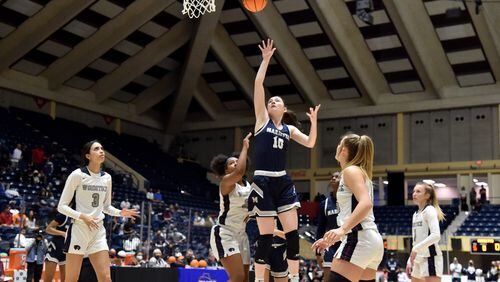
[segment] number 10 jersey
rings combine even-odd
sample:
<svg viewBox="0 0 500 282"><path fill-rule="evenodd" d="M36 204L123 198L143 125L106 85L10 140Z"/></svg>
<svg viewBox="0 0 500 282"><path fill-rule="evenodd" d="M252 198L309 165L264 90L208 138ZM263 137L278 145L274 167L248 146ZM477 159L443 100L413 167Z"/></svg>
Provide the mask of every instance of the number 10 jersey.
<svg viewBox="0 0 500 282"><path fill-rule="evenodd" d="M279 130L270 118L263 127L256 132L255 131L254 143L253 147L255 151L252 159L255 163L255 171L268 171L277 172L284 171L285 169L287 157L286 158L288 145L291 135L289 127L285 124L282 123L282 128Z"/></svg>

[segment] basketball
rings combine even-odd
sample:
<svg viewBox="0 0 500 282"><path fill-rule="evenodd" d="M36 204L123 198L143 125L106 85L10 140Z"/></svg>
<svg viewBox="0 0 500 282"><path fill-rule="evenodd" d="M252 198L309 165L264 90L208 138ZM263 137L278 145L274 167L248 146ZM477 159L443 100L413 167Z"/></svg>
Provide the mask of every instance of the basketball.
<svg viewBox="0 0 500 282"><path fill-rule="evenodd" d="M244 7L248 10L255 13L256 12L262 11L266 6L267 4L267 0L243 0Z"/></svg>
<svg viewBox="0 0 500 282"><path fill-rule="evenodd" d="M207 262L206 261L202 259L202 260L199 261L199 267L207 267Z"/></svg>
<svg viewBox="0 0 500 282"><path fill-rule="evenodd" d="M195 268L199 267L199 263L198 260L194 259L190 262L190 266L194 268Z"/></svg>

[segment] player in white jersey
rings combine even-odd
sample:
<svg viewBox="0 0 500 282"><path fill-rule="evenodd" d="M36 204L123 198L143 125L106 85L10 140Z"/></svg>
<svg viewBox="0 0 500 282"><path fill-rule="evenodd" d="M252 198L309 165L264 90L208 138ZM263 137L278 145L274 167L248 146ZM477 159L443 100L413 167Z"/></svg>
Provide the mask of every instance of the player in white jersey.
<svg viewBox="0 0 500 282"><path fill-rule="evenodd" d="M413 193L413 202L418 205L418 211L414 213L412 221L412 233L413 245L411 254L407 264L407 272L411 277L412 281L439 281L443 273L443 260L442 253L438 244L441 238L440 233L439 221L444 220L444 215L439 206L435 191L433 186L419 181L414 188Z"/></svg>
<svg viewBox="0 0 500 282"><path fill-rule="evenodd" d="M313 248L323 250L341 239L341 244L334 256L328 281L375 281L377 268L383 257L383 241L374 222L373 207L373 189L371 180L373 167L374 146L372 140L366 135L361 136L354 134L345 135L337 147L336 158L339 162L342 169L340 184L337 193L337 200L340 211L336 221L340 227L326 232L324 236L313 244Z"/></svg>
<svg viewBox="0 0 500 282"><path fill-rule="evenodd" d="M82 159L85 166L75 170L68 176L58 206L58 211L72 219L72 223L67 229L64 250L66 254L66 282L77 282L79 275L84 254L88 256L97 275L99 282L111 281L109 264L108 249L106 238L106 231L103 225L104 213L112 216L133 217L138 215L137 211L128 209L118 210L111 205L112 187L110 175L101 170L101 166L105 159L105 152L99 141L93 140L83 145L82 152ZM72 208L70 204L74 200L77 209Z"/></svg>
<svg viewBox="0 0 500 282"><path fill-rule="evenodd" d="M248 216L247 199L251 190L251 186L243 177L246 171L247 163L247 156L249 145L249 139L253 133L249 133L243 141L243 146L238 158L219 155L213 158L211 162L211 168L216 175L222 179L219 185L220 205L220 210L217 224L212 227L211 233L210 244L214 255L222 264L229 276L230 281L248 281L248 273L250 262L250 249L248 237L246 233L246 220Z"/></svg>

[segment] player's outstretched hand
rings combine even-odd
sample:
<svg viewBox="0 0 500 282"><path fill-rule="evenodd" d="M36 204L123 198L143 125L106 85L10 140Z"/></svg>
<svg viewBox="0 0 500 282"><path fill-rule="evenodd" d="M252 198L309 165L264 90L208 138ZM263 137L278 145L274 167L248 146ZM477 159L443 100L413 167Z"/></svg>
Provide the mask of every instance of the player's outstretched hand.
<svg viewBox="0 0 500 282"><path fill-rule="evenodd" d="M314 107L315 108L310 107L308 112L306 114L309 118L311 122L316 122L317 120L317 114L321 106L321 104L318 105Z"/></svg>
<svg viewBox="0 0 500 282"><path fill-rule="evenodd" d="M330 247L331 245L326 242L323 238L321 238L312 244L311 249L313 249L316 253L320 253Z"/></svg>
<svg viewBox="0 0 500 282"><path fill-rule="evenodd" d="M263 40L262 41L260 45L259 43L259 49L261 50L263 59L266 60L270 60L276 49L276 48L273 47L273 40L269 39L267 39L267 42Z"/></svg>
<svg viewBox="0 0 500 282"><path fill-rule="evenodd" d="M243 147L244 149L248 149L249 147L250 139L252 135L252 132L249 132L245 138L243 140Z"/></svg>
<svg viewBox="0 0 500 282"><path fill-rule="evenodd" d="M125 218L131 218L138 217L140 212L135 209L122 209L120 213L121 216Z"/></svg>

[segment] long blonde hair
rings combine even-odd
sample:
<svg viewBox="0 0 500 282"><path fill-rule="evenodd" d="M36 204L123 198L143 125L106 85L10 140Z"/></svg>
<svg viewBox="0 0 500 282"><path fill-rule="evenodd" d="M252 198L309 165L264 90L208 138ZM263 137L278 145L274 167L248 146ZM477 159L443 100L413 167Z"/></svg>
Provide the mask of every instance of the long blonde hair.
<svg viewBox="0 0 500 282"><path fill-rule="evenodd" d="M358 166L367 176L371 180L373 173L374 148L374 144L369 136L365 135L360 136L356 134L346 134L342 139L341 147L347 147L348 155L347 162L345 167L352 166Z"/></svg>
<svg viewBox="0 0 500 282"><path fill-rule="evenodd" d="M432 205L436 210L438 217L439 221L443 221L445 218L445 216L441 208L440 208L438 200L436 194L434 185L423 182L419 182L415 185L420 185L424 187L425 187L425 192L430 196L428 200L427 199L427 204Z"/></svg>

